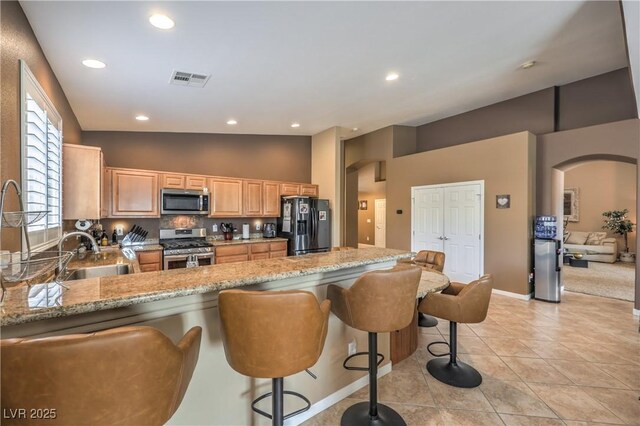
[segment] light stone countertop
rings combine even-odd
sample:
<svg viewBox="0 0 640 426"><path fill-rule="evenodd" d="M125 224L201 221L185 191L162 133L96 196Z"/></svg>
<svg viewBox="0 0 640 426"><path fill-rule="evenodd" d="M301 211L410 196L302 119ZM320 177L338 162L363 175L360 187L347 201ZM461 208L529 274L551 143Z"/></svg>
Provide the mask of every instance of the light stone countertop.
<svg viewBox="0 0 640 426"><path fill-rule="evenodd" d="M6 292L4 303L0 310L0 326L7 326L47 319L130 306L142 303L216 291L249 285L298 277L402 259L411 257L411 253L394 249L367 248L332 252L208 266L79 280L67 282L68 290L55 283L10 288Z"/></svg>
<svg viewBox="0 0 640 426"><path fill-rule="evenodd" d="M208 239L208 242L212 243L214 247L221 246L233 245L244 244L267 243L280 242L286 242L289 240L285 238L276 237L274 238L263 238L241 239L226 240L214 239Z"/></svg>

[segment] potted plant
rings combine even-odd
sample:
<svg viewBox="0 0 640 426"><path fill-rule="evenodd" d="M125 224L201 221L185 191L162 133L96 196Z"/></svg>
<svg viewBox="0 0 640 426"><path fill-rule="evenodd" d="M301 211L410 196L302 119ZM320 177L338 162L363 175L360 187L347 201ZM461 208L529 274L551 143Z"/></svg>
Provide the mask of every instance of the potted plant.
<svg viewBox="0 0 640 426"><path fill-rule="evenodd" d="M628 242L628 233L633 231L635 224L630 221L627 217L628 209L620 210L606 211L601 214L605 217L604 221L605 223L602 227L602 229L607 229L612 231L616 234L624 236L624 252L621 253L620 260L624 262L633 262L634 253L629 253Z"/></svg>

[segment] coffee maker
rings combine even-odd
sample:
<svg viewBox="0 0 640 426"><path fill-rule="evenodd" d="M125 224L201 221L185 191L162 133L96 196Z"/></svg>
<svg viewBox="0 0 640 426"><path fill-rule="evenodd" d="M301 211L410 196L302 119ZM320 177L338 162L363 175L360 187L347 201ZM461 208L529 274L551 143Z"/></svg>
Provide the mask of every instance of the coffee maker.
<svg viewBox="0 0 640 426"><path fill-rule="evenodd" d="M274 223L265 223L264 226L263 233L263 237L266 238L275 238L276 236L276 224Z"/></svg>

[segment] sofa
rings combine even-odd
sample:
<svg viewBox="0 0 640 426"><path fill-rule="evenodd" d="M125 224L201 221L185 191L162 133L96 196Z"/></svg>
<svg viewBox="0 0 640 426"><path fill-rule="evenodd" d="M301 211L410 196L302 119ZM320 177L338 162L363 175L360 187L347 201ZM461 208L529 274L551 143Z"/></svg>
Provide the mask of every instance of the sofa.
<svg viewBox="0 0 640 426"><path fill-rule="evenodd" d="M607 232L593 232L571 231L565 234L564 243L565 252L574 253L584 253L583 260L612 263L616 262L618 254L617 241L615 238L607 238Z"/></svg>

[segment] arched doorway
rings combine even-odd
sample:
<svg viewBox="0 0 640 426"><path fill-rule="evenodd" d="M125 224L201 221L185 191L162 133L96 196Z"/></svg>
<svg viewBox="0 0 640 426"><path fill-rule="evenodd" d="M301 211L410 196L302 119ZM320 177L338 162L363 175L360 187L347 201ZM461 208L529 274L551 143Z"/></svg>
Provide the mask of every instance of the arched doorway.
<svg viewBox="0 0 640 426"><path fill-rule="evenodd" d="M629 236L629 246L625 248L625 239L608 231L608 235L604 236L602 227L604 223L602 214L606 211L627 209L632 222L637 224L637 159L629 157L601 154L593 154L574 158L555 165L552 170L552 208L556 216L565 220L561 222L565 251L586 253L582 262L571 262L571 266L565 266L562 273L565 290L624 300L633 302L635 298L635 264L620 262L618 258L620 253L625 251L636 252L636 228Z"/></svg>

